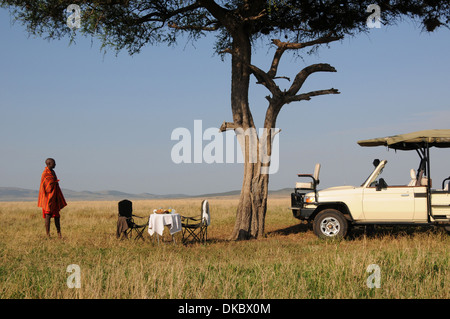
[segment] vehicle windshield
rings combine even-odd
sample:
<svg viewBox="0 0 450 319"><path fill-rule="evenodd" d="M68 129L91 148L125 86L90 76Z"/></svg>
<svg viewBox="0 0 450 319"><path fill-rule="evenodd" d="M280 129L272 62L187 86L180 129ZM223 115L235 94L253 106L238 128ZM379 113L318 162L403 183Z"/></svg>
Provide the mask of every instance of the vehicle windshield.
<svg viewBox="0 0 450 319"><path fill-rule="evenodd" d="M361 185L361 187L367 184L367 186L374 182L383 171L384 168L387 162L386 160L383 160L376 166L374 170L366 179Z"/></svg>

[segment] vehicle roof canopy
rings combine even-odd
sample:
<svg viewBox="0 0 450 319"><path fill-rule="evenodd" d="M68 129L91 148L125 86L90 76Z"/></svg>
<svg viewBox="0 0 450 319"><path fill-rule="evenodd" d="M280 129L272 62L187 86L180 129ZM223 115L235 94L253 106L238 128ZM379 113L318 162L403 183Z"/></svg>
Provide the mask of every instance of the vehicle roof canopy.
<svg viewBox="0 0 450 319"><path fill-rule="evenodd" d="M366 140L361 140L357 142L360 146L368 147L377 146L386 146L393 149L400 150L414 150L425 147L426 147L427 143L429 147L450 148L450 129L436 129L432 130L426 130L410 133L379 138L377 138Z"/></svg>

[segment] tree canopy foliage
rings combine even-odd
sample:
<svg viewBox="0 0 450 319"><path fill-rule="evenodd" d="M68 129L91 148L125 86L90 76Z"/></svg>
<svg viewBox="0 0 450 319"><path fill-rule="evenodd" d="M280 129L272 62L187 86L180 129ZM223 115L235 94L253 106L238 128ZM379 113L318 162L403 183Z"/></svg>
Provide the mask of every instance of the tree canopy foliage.
<svg viewBox="0 0 450 319"><path fill-rule="evenodd" d="M174 44L180 34L187 34L194 41L209 32L215 32L217 37L215 51L220 52L230 47L235 32L243 27L252 41L261 37L276 38L282 37L287 41L297 43L319 38L331 34L338 36L352 35L367 30L366 21L369 14L366 10L373 0L358 1L346 0L239 0L223 1L201 0L95 0L91 1L81 0L44 0L40 1L18 0L0 0L1 6L10 8L13 16L25 24L30 33L52 39L58 39L67 35L74 36L73 31L66 26L68 14L66 10L71 3L81 6L82 18L81 33L100 38L104 47L111 47L119 51L125 49L131 54L138 53L144 45L160 43ZM432 31L441 26L448 25L450 18L450 2L434 0L381 0L376 2L381 10L383 25L394 24L400 19L407 17L419 21L427 31Z"/></svg>

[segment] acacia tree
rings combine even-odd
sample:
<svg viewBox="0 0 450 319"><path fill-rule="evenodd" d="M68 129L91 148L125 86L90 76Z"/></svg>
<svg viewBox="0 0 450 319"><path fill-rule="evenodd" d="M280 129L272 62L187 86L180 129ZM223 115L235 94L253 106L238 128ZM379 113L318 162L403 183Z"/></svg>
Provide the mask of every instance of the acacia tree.
<svg viewBox="0 0 450 319"><path fill-rule="evenodd" d="M336 72L335 68L325 63L314 64L299 70L289 87L282 89L276 80L285 77L278 75L278 66L285 51L299 52L303 49L315 50L320 45L327 44L368 30L366 23L369 15L367 8L374 1L330 0L232 0L228 1L210 0L92 0L46 0L42 1L0 0L1 5L10 9L11 15L24 24L29 33L51 39L60 39L67 36L73 41L77 32L100 39L103 48L112 48L117 51L126 50L131 54L139 53L143 46L159 43L175 44L180 35L187 35L194 41L212 32L218 37L214 50L221 55L231 54L231 100L232 122L224 121L220 130L233 129L240 132L255 128L248 97L251 74L270 92L263 128L267 129L266 143L256 143L256 161L250 161L250 143L244 143L244 176L232 239L242 239L257 238L264 234L264 228L267 203L269 176L266 169L270 162L260 160L262 151L270 157L273 132L278 114L284 105L292 102L308 100L312 97L327 94L339 94L338 90L333 88L299 93L306 79L312 74L318 72ZM450 5L448 1L428 0L379 0L378 4L384 25L394 24L405 16L420 21L425 31L431 31L441 26L447 26L450 20ZM267 71L252 64L252 51L255 41L261 38L272 42L274 50L272 62ZM71 4L77 4L82 11L81 28L75 32L67 27L67 7Z"/></svg>

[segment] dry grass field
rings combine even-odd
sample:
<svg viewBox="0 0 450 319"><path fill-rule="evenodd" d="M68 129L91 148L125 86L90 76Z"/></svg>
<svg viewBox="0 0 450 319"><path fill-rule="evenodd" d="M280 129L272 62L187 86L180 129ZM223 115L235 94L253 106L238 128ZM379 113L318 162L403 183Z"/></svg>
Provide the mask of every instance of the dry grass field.
<svg viewBox="0 0 450 319"><path fill-rule="evenodd" d="M378 231L371 236L359 231L343 241L328 241L317 239L308 226L294 219L289 209L289 199L270 198L266 222L267 237L257 240L237 242L227 240L234 225L235 208L238 201L234 198L210 198L211 224L208 231L209 239L206 244L183 245L179 241L175 245L168 240L158 244L145 233L145 241L116 240L117 202L71 202L62 212L61 220L63 240L57 239L53 222L51 226L52 238L46 239L42 214L34 202L0 202L0 297L4 299L19 298L69 299L74 298L134 298L250 299L369 298L430 298L435 299L450 298L449 272L450 236L438 229ZM194 215L199 212L201 199L159 200L133 201L134 214L147 217L154 208L171 206L184 215ZM73 264L80 266L81 288L69 288L67 267ZM371 274L365 270L372 264L378 265L380 270L380 288L369 288L366 281Z"/></svg>

